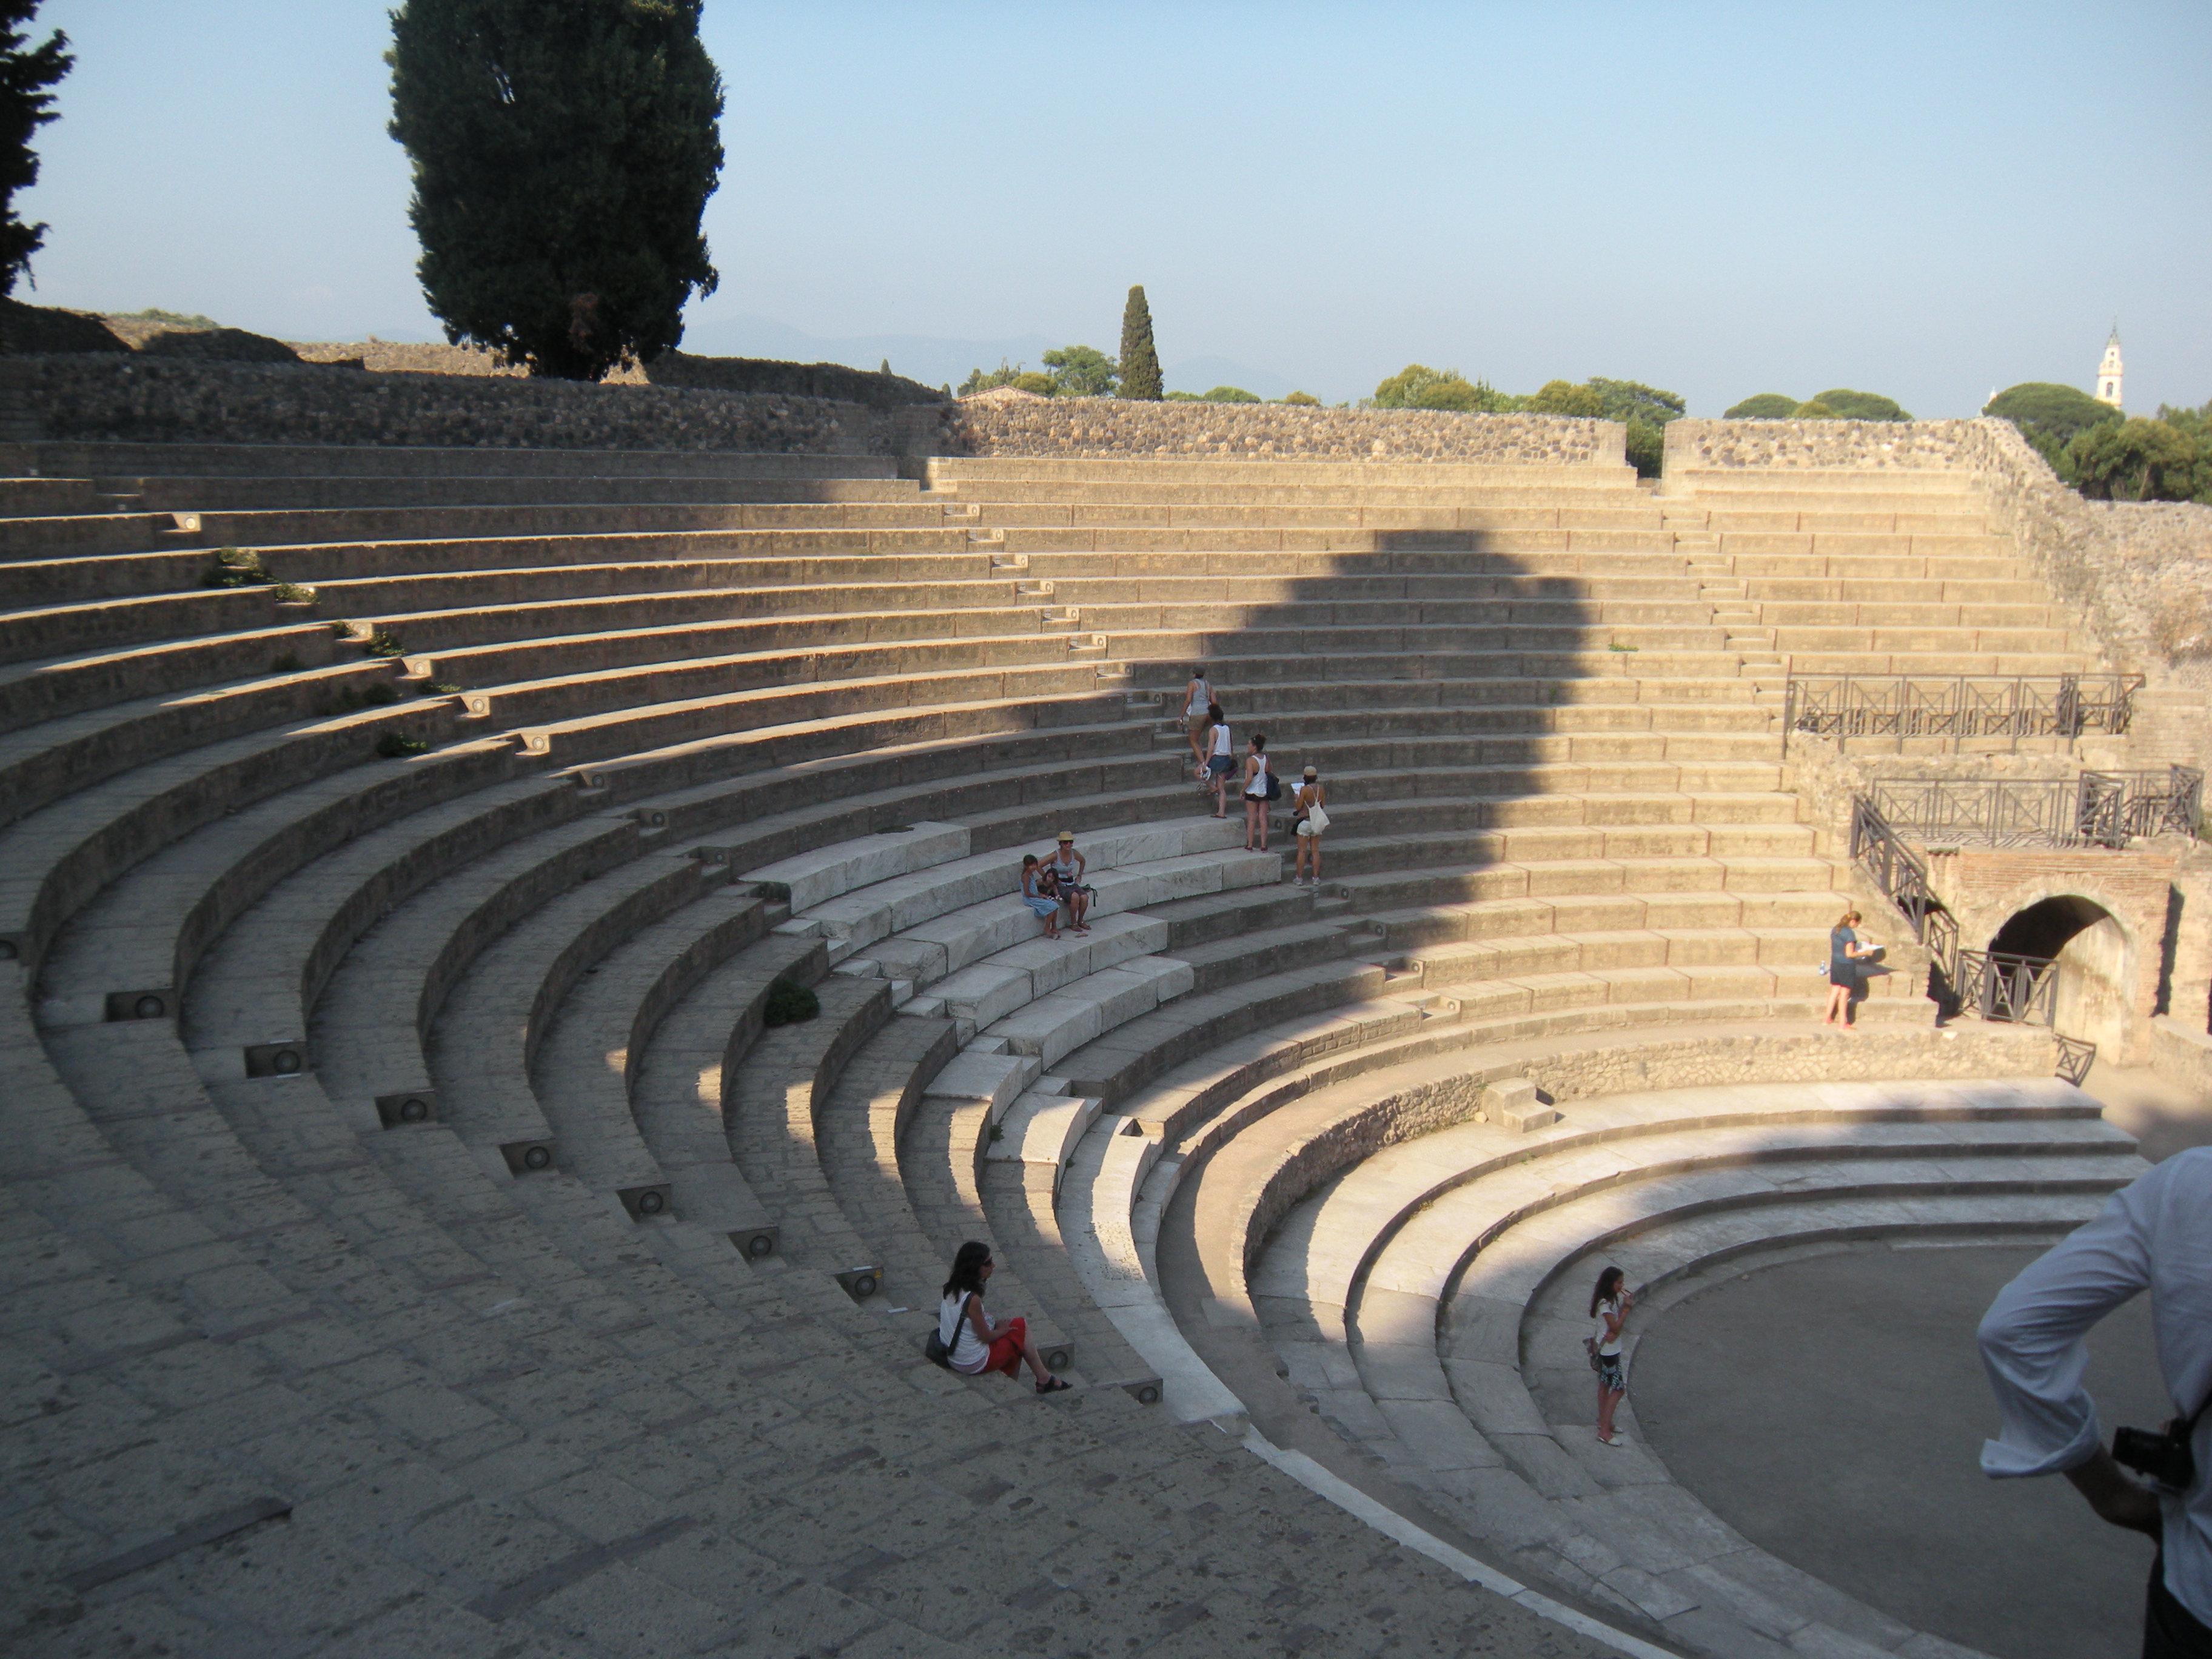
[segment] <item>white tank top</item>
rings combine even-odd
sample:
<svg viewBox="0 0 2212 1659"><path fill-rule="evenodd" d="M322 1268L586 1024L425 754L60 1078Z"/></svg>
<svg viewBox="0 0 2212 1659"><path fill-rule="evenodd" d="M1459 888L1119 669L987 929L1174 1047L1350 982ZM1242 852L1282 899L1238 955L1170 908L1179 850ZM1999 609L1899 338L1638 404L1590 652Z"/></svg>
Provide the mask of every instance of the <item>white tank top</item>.
<svg viewBox="0 0 2212 1659"><path fill-rule="evenodd" d="M1216 725L1212 729L1213 739L1212 755L1224 757L1231 753L1231 736L1228 724L1224 721Z"/></svg>
<svg viewBox="0 0 2212 1659"><path fill-rule="evenodd" d="M948 1349L950 1367L956 1371L969 1374L977 1373L988 1357L988 1349L975 1334L972 1322L964 1316L968 1295L957 1293L942 1298L939 1329L939 1339Z"/></svg>
<svg viewBox="0 0 2212 1659"><path fill-rule="evenodd" d="M1244 793L1249 799L1264 799L1267 793L1269 763L1267 757L1263 753L1255 757L1259 761L1259 767L1246 787Z"/></svg>

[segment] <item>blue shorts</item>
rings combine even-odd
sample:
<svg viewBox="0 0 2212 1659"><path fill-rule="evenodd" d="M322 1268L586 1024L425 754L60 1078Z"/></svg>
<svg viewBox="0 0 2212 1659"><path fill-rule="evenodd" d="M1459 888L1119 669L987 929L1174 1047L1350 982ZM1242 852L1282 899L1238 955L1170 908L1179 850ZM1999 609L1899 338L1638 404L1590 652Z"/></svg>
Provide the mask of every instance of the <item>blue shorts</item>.
<svg viewBox="0 0 2212 1659"><path fill-rule="evenodd" d="M1212 756L1208 762L1208 772L1214 776L1224 776L1236 769L1236 761L1232 756Z"/></svg>

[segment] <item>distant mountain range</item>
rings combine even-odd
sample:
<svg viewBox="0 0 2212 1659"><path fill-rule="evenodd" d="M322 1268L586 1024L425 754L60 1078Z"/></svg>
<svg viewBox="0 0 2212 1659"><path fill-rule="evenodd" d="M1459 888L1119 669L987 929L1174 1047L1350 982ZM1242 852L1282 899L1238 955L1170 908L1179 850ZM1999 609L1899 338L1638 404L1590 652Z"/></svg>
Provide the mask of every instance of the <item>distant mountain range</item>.
<svg viewBox="0 0 2212 1659"><path fill-rule="evenodd" d="M680 349L694 355L736 356L805 362L824 362L872 371L887 361L894 373L926 384L957 386L975 368L995 368L1001 361L1040 370L1044 352L1073 343L1036 334L988 339L955 339L918 335L884 335L838 338L814 337L768 317L736 313L687 324ZM1281 375L1212 355L1163 365L1165 388L1202 393L1219 385L1235 386L1271 399L1297 388ZM1119 345L1117 340L1088 342L1109 353Z"/></svg>

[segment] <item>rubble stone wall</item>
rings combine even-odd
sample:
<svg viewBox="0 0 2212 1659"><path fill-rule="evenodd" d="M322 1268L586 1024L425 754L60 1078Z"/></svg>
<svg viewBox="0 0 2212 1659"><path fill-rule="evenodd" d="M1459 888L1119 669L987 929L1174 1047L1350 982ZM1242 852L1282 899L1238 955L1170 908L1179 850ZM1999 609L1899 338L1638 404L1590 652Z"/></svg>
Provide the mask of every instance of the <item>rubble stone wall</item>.
<svg viewBox="0 0 2212 1659"><path fill-rule="evenodd" d="M1074 456L1108 459L1300 459L1551 465L1625 466L1625 426L1600 420L1528 415L1469 415L1433 410L1332 409L1270 404L1239 404L1092 398L1064 399L1018 395L978 397L946 408L939 419L940 453L979 456Z"/></svg>

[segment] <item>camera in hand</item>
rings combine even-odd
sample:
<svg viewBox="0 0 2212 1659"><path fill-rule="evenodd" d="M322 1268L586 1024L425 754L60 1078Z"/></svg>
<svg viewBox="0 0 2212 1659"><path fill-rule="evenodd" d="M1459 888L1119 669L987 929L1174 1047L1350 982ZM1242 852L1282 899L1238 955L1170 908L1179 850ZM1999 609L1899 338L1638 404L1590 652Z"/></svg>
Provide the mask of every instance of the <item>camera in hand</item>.
<svg viewBox="0 0 2212 1659"><path fill-rule="evenodd" d="M2113 1460L2172 1491L2185 1491L2195 1484L2197 1471L2190 1437L2194 1418L2185 1424L2178 1420L2161 1431L2154 1431L2122 1426L2114 1431Z"/></svg>

